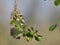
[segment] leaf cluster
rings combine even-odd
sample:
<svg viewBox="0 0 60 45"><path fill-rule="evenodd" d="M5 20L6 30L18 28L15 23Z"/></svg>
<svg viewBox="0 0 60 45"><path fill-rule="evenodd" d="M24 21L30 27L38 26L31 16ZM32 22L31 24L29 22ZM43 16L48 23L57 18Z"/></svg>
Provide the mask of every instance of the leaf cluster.
<svg viewBox="0 0 60 45"><path fill-rule="evenodd" d="M28 41L32 40L34 37L36 41L41 41L42 35L37 34L38 30L35 30L33 27L27 28L27 25L25 24L25 21L23 17L23 15L20 14L20 13L16 12L12 14L11 19L10 19L11 32L10 33L11 33L11 35L13 38L20 39L21 36L25 37L25 38ZM20 35L21 33L22 35ZM26 28L27 28L27 29Z"/></svg>

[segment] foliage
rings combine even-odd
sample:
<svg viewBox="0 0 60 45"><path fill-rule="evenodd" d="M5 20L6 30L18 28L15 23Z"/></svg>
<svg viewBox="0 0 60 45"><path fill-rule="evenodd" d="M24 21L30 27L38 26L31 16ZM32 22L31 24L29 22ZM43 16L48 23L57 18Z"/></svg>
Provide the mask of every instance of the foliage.
<svg viewBox="0 0 60 45"><path fill-rule="evenodd" d="M55 0L54 3L56 6L60 5L60 0Z"/></svg>
<svg viewBox="0 0 60 45"><path fill-rule="evenodd" d="M51 25L49 28L49 31L54 31L56 29L57 25L58 24L53 24L55 25ZM55 0L54 3L56 6L60 5L60 0ZM60 18L58 18L57 22L59 23L60 22Z"/></svg>
<svg viewBox="0 0 60 45"><path fill-rule="evenodd" d="M42 36L38 34L37 35L38 30L35 30L32 26L29 28L27 28L27 24L26 26L23 16L23 15L20 14L19 11L16 11L12 12L12 15L10 20L11 32L10 32L12 37L17 39L21 39L19 38L23 36L23 38L24 36L26 40L29 41L33 39L34 37L36 41L41 41Z"/></svg>
<svg viewBox="0 0 60 45"><path fill-rule="evenodd" d="M55 24L49 27L49 31L54 31L56 29L57 25L58 24Z"/></svg>

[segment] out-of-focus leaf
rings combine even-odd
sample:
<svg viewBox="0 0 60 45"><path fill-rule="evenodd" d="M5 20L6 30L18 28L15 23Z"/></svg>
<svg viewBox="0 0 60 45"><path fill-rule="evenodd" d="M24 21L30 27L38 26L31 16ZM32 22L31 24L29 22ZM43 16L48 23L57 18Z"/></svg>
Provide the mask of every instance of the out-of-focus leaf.
<svg viewBox="0 0 60 45"><path fill-rule="evenodd" d="M23 15L20 15L20 17L23 17Z"/></svg>
<svg viewBox="0 0 60 45"><path fill-rule="evenodd" d="M18 22L17 24L16 22L15 27L18 31L20 27L19 23Z"/></svg>
<svg viewBox="0 0 60 45"><path fill-rule="evenodd" d="M14 29L16 28L11 28L11 33L10 31L11 35L12 36L15 38L18 34L18 30Z"/></svg>
<svg viewBox="0 0 60 45"><path fill-rule="evenodd" d="M35 38L35 40L40 41L41 41L42 37L42 35L36 35Z"/></svg>
<svg viewBox="0 0 60 45"><path fill-rule="evenodd" d="M13 17L13 20L16 21L16 17Z"/></svg>
<svg viewBox="0 0 60 45"><path fill-rule="evenodd" d="M54 3L56 6L60 5L60 0L55 0Z"/></svg>
<svg viewBox="0 0 60 45"><path fill-rule="evenodd" d="M34 31L34 29L35 28L31 27L31 30Z"/></svg>
<svg viewBox="0 0 60 45"><path fill-rule="evenodd" d="M33 34L31 32L26 35L28 37L33 37Z"/></svg>
<svg viewBox="0 0 60 45"><path fill-rule="evenodd" d="M26 27L25 23L24 25L21 25L19 26L23 29L27 28Z"/></svg>
<svg viewBox="0 0 60 45"><path fill-rule="evenodd" d="M13 24L14 22L14 20L12 19L10 19L10 24Z"/></svg>
<svg viewBox="0 0 60 45"><path fill-rule="evenodd" d="M28 41L32 40L33 36L33 34L29 33L27 33L26 38L27 36L26 40Z"/></svg>
<svg viewBox="0 0 60 45"><path fill-rule="evenodd" d="M29 33L28 32L24 30L22 33L24 37L25 36Z"/></svg>
<svg viewBox="0 0 60 45"><path fill-rule="evenodd" d="M26 39L29 43L30 39L31 41L33 37L26 37Z"/></svg>
<svg viewBox="0 0 60 45"><path fill-rule="evenodd" d="M28 28L27 30L30 32L32 31Z"/></svg>
<svg viewBox="0 0 60 45"><path fill-rule="evenodd" d="M32 40L33 36L32 34L24 30L22 33L23 33L23 36L25 36L27 41L28 41Z"/></svg>
<svg viewBox="0 0 60 45"><path fill-rule="evenodd" d="M54 31L56 29L57 25L56 23L55 25L53 25L49 27L49 31Z"/></svg>
<svg viewBox="0 0 60 45"><path fill-rule="evenodd" d="M17 18L18 17L15 13L15 17Z"/></svg>

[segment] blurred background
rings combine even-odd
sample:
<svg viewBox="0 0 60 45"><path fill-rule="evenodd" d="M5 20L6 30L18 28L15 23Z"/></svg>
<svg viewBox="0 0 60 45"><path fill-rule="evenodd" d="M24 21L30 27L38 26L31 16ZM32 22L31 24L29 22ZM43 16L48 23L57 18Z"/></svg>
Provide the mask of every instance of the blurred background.
<svg viewBox="0 0 60 45"><path fill-rule="evenodd" d="M43 40L42 38L41 42L38 42L33 39L32 41L28 42L23 39L17 40L18 39L13 39L10 35L9 21L10 20L11 12L12 10L13 12L14 6L14 0L0 0L0 45L60 45L60 32L59 28L56 28L56 30L52 32L51 33L48 29L50 25L57 23L57 18L59 17L60 13L60 6L55 6L54 4L54 0L45 0L47 1L41 0L18 0L18 2L19 8L21 12L24 16L25 20L27 24L27 25L31 25L35 27L37 29L38 29L39 32L42 36L43 34Z"/></svg>

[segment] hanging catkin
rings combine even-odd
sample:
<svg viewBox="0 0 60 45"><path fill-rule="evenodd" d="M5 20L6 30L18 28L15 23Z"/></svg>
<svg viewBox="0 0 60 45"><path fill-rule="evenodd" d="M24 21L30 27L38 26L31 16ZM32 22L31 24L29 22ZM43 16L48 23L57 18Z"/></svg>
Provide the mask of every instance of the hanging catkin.
<svg viewBox="0 0 60 45"><path fill-rule="evenodd" d="M25 23L25 19L24 21L23 15L21 15L21 13L18 7L17 0L15 0L14 6L14 10L11 12L10 25L10 29L11 33L10 31L12 37L18 39L19 39L23 36L27 41L32 40L34 38L36 39L34 40L40 41L42 36L38 34L37 35L38 30L35 30L32 26L29 28L28 29Z"/></svg>
<svg viewBox="0 0 60 45"><path fill-rule="evenodd" d="M19 9L18 8L17 0L15 0L14 6L14 10L11 12L11 16L10 21L11 19L10 24L11 33L13 34L10 34L14 37L15 37L20 33L17 33L23 31L23 29L25 25L24 21L25 23L23 16L22 14L21 16L21 13ZM13 30L14 30L14 31L13 32Z"/></svg>

